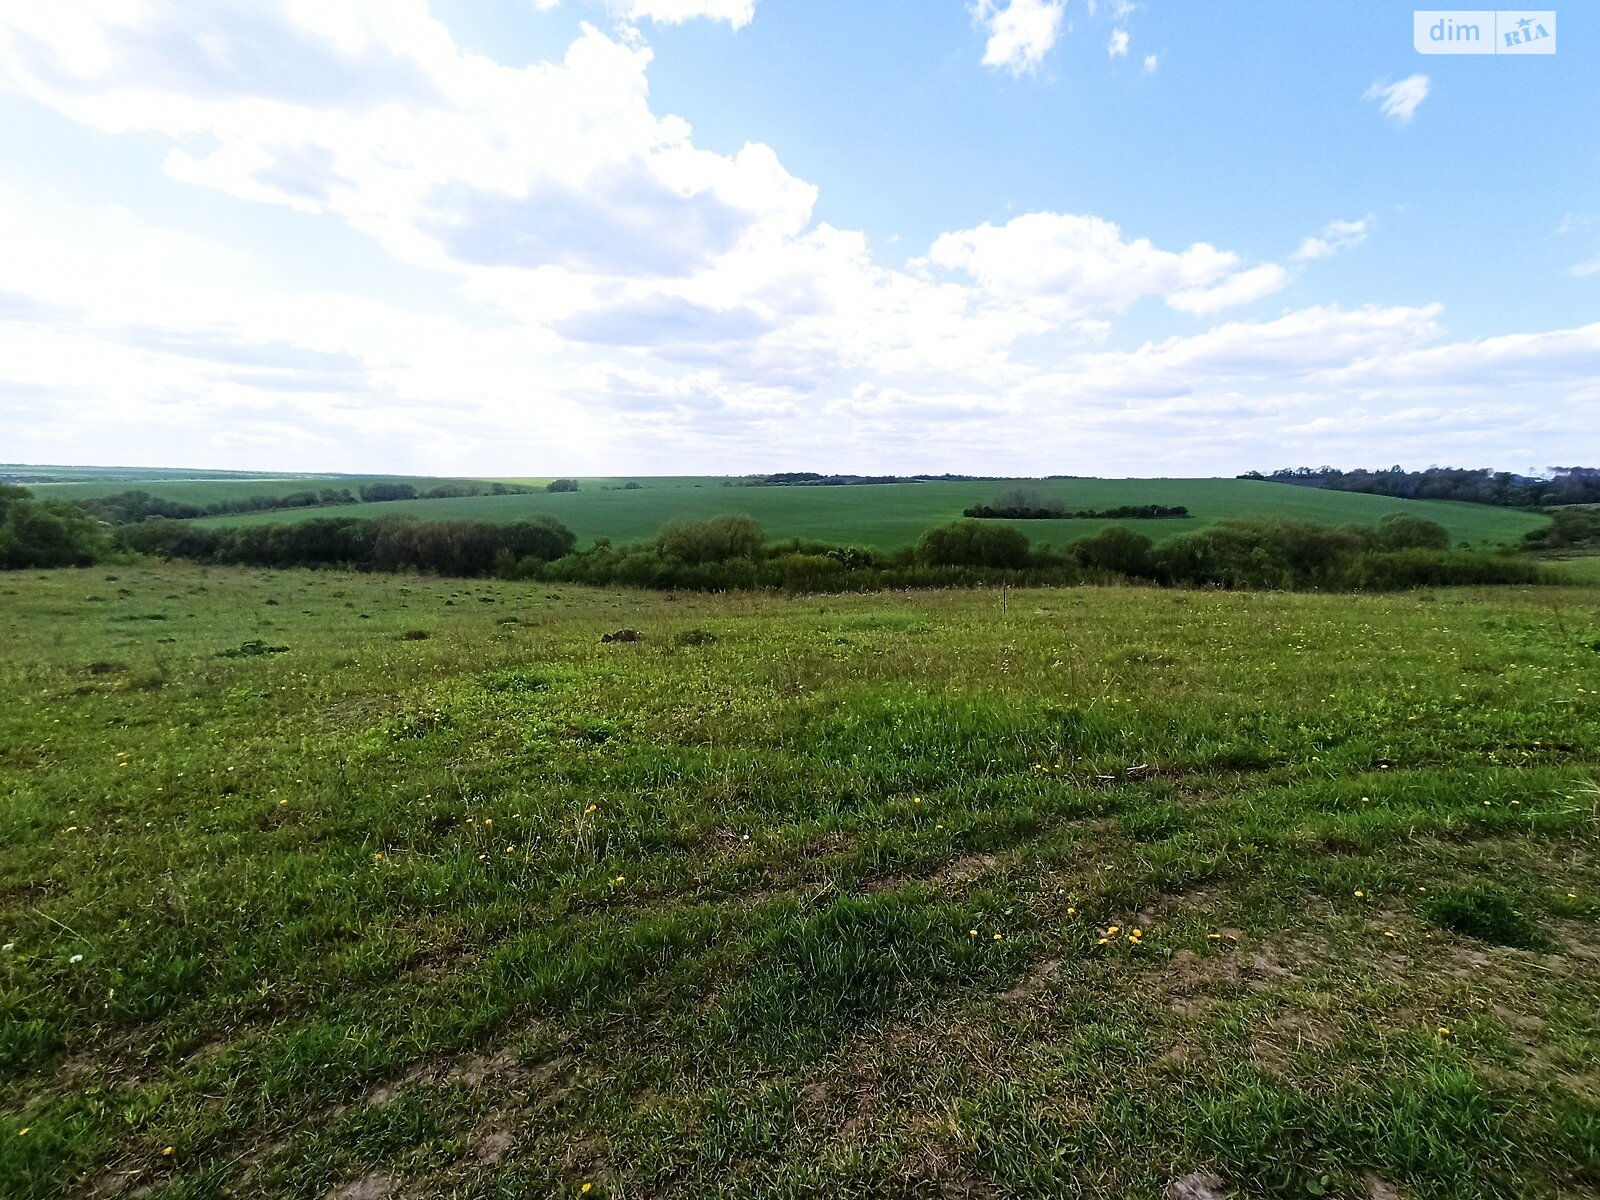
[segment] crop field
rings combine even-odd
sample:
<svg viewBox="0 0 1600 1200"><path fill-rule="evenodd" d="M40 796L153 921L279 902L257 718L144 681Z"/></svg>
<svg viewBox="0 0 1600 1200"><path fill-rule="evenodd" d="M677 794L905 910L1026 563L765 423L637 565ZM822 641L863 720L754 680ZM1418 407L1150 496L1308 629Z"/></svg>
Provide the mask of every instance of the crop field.
<svg viewBox="0 0 1600 1200"><path fill-rule="evenodd" d="M143 491L161 499L197 505L204 505L256 496L279 497L307 491L319 491L326 488L344 488L359 496L360 487L386 483L409 484L421 490L448 483L486 483L482 480L409 476L295 475L228 477L174 477L157 474L144 477L131 473L127 477L89 478L64 482L26 484L39 498L61 500L89 500L131 491ZM348 506L340 506L332 511L349 512ZM324 516L331 510L318 510Z"/></svg>
<svg viewBox="0 0 1600 1200"><path fill-rule="evenodd" d="M639 490L623 490L613 481L587 481L579 492L385 503L380 511L386 515L410 514L426 520L516 521L539 515L553 516L575 532L581 546L601 537L620 543L649 540L672 520L708 518L731 513L750 515L775 539L801 538L893 549L915 542L927 529L960 517L966 507L989 500L1015 484L991 481L808 487L724 487L721 479L639 479ZM1290 518L1324 523L1373 525L1390 512L1409 512L1444 524L1457 540L1473 543L1513 543L1548 521L1544 516L1515 510L1454 502L1414 501L1233 479L1097 479L1040 481L1029 485L1046 497L1063 499L1072 510L1099 510L1133 504L1186 505L1193 515L1190 519L1145 521L1053 520L1006 522L1023 529L1036 544L1061 546L1117 523L1132 524L1156 541L1231 518ZM208 518L214 524L241 524L308 519L327 512L304 510Z"/></svg>
<svg viewBox="0 0 1600 1200"><path fill-rule="evenodd" d="M1554 1198L1600 1193L1600 590L1596 585L1359 596L1095 588L794 598L598 592L566 587L169 565L7 574L0 595L0 1196L197 1197L1159 1197L1176 1181L1251 1197ZM834 490L738 493L739 501L830 505Z"/></svg>

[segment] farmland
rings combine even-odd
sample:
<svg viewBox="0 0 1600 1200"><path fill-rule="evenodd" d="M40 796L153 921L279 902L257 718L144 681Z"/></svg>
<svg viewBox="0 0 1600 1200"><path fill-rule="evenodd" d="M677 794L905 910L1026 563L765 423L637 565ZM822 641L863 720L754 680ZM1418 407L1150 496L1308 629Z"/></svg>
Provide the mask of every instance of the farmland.
<svg viewBox="0 0 1600 1200"><path fill-rule="evenodd" d="M1198 1171L1249 1197L1557 1197L1600 1190L1600 825L1600 591L1588 586L1347 596L1113 588L801 598L607 593L568 587L170 565L13 573L1 578L0 920L0 1194L11 1196L1128 1196L1149 1200ZM833 489L739 492L733 498L828 504Z"/></svg>
<svg viewBox="0 0 1600 1200"><path fill-rule="evenodd" d="M720 478L640 479L639 490L623 490L619 481L585 481L580 492L392 502L359 510L362 515L413 515L425 520L514 521L540 515L552 516L577 533L581 545L603 537L619 543L652 539L669 521L738 513L753 516L774 539L802 538L855 544L890 550L912 543L928 528L960 517L964 509L1013 485L994 481L944 482L816 487L730 487ZM1103 509L1132 504L1187 505L1192 519L1139 522L1139 529L1158 540L1232 518L1287 518L1331 524L1373 525L1390 512L1411 512L1443 524L1456 540L1474 543L1512 543L1547 520L1538 514L1480 505L1431 501L1410 501L1233 479L1044 480L1031 484L1042 496L1062 499L1070 509ZM1038 544L1064 545L1119 522L1092 520L1011 521ZM211 517L209 523L228 525L311 519L321 510Z"/></svg>

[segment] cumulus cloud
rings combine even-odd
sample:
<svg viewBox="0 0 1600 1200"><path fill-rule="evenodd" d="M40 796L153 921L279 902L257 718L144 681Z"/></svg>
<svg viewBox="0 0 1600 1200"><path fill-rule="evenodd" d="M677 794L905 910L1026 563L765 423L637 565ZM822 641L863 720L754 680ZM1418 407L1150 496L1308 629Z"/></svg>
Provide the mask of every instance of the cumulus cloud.
<svg viewBox="0 0 1600 1200"><path fill-rule="evenodd" d="M1108 56L1113 57L1119 57L1126 56L1129 48L1129 35L1125 29L1118 28L1113 31L1108 46Z"/></svg>
<svg viewBox="0 0 1600 1200"><path fill-rule="evenodd" d="M1299 260L1314 260L1328 257L1359 245L1368 238L1372 225L1372 217L1366 217L1356 221L1335 220L1328 223L1319 235L1307 237L1292 256Z"/></svg>
<svg viewBox="0 0 1600 1200"><path fill-rule="evenodd" d="M1163 430L1163 467L1207 470L1249 461L1288 461L1284 431L1332 421L1325 458L1388 413L1449 411L1454 395L1509 410L1496 451L1534 462L1550 419L1576 421L1599 400L1600 326L1453 344L1438 307L1314 307L1264 316L1247 308L1286 286L1285 268L1204 241L1164 246L1095 215L1040 211L940 234L911 262L881 260L863 233L814 221L816 191L758 142L721 154L698 145L687 122L656 110L649 95L650 48L635 29L583 29L559 60L514 68L462 50L420 0L218 0L200 13L176 0L84 0L0 9L0 84L157 155L170 180L251 201L266 227L278 216L364 262L368 271L293 273L297 249L191 230L109 201L60 204L0 185L0 415L10 454L39 461L171 460L173 444L201 447L216 465L475 472L759 469L776 447L848 470L922 470L938 462L1000 470L1141 470ZM1332 253L1366 236L1367 222L1333 222L1314 238ZM1131 345L1124 315L1139 307L1139 320L1186 330ZM1444 421L1424 457L1448 457L1459 445ZM1036 39L996 62L1036 62L1049 48ZM704 4L689 8L736 23L742 6ZM1227 323L1191 329L1185 319L1226 312ZM1037 0L1003 10L1049 14Z"/></svg>
<svg viewBox="0 0 1600 1200"><path fill-rule="evenodd" d="M972 9L975 19L988 35L982 64L1019 75L1036 70L1059 38L1066 0L1009 0L1002 6L999 0L977 0Z"/></svg>
<svg viewBox="0 0 1600 1200"><path fill-rule="evenodd" d="M1149 54L1143 60L1143 70L1148 74L1153 74L1158 70L1159 64L1159 60L1157 54Z"/></svg>
<svg viewBox="0 0 1600 1200"><path fill-rule="evenodd" d="M1427 98L1430 88L1429 76L1418 73L1394 83L1375 83L1364 93L1364 99L1378 100L1383 115L1401 124L1409 123L1420 105Z"/></svg>
<svg viewBox="0 0 1600 1200"><path fill-rule="evenodd" d="M612 10L623 19L634 20L646 19L663 24L676 24L697 18L706 18L728 22L735 29L743 28L754 19L756 0L611 0Z"/></svg>

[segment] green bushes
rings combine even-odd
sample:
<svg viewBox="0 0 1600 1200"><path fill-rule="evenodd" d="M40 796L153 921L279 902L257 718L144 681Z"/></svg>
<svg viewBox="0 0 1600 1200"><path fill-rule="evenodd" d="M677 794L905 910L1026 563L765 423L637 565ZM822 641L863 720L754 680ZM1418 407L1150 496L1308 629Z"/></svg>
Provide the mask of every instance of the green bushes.
<svg viewBox="0 0 1600 1200"><path fill-rule="evenodd" d="M680 521L667 525L660 535L659 542L662 553L688 564L722 563L737 559L753 559L760 555L765 543L765 535L760 525L748 516L729 515L706 521Z"/></svg>
<svg viewBox="0 0 1600 1200"><path fill-rule="evenodd" d="M570 530L549 518L501 525L463 522L422 522L403 517L374 521L352 518L320 518L292 524L205 529L177 521L155 520L126 527L118 534L123 545L135 551L207 562L277 567L306 566L343 566L382 571L412 570L470 577L492 574L530 576L538 565L571 553L576 541Z"/></svg>
<svg viewBox="0 0 1600 1200"><path fill-rule="evenodd" d="M1549 526L1527 533L1524 538L1524 545L1533 550L1561 550L1600 546L1600 503L1556 509L1551 513L1552 521Z"/></svg>
<svg viewBox="0 0 1600 1200"><path fill-rule="evenodd" d="M27 488L0 484L0 569L34 568L90 565L104 556L110 548L110 542L100 524L79 508L70 504L37 500Z"/></svg>
<svg viewBox="0 0 1600 1200"><path fill-rule="evenodd" d="M1029 541L1025 534L1007 526L986 525L976 520L966 519L928 530L915 546L915 561L921 565L940 567L970 567L1016 569L1030 565Z"/></svg>

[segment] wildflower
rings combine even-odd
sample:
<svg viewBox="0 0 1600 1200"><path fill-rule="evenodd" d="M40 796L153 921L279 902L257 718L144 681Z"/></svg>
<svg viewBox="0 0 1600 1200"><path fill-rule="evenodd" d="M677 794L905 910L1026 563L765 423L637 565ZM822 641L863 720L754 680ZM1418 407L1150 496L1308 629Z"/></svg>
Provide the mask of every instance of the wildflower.
<svg viewBox="0 0 1600 1200"><path fill-rule="evenodd" d="M484 826L487 827L492 826L494 823L492 818L486 818L483 822Z"/></svg>
<svg viewBox="0 0 1600 1200"><path fill-rule="evenodd" d="M382 861L385 857L382 852L376 852L373 856L374 861Z"/></svg>
<svg viewBox="0 0 1600 1200"><path fill-rule="evenodd" d="M945 826L941 823L935 825L936 830L943 830Z"/></svg>
<svg viewBox="0 0 1600 1200"><path fill-rule="evenodd" d="M1130 936L1137 938L1142 936L1142 928L1135 927Z"/></svg>
<svg viewBox="0 0 1600 1200"><path fill-rule="evenodd" d="M1363 796L1361 799L1361 803L1370 803L1370 797Z"/></svg>
<svg viewBox="0 0 1600 1200"><path fill-rule="evenodd" d="M996 932L993 936L993 941L999 941L1003 940L1002 934Z"/></svg>
<svg viewBox="0 0 1600 1200"><path fill-rule="evenodd" d="M1387 938L1394 939L1398 937L1397 933L1393 931L1385 931L1384 936Z"/></svg>
<svg viewBox="0 0 1600 1200"><path fill-rule="evenodd" d="M1096 945L1102 946L1107 945L1110 940L1108 937L1100 937L1097 941Z"/></svg>
<svg viewBox="0 0 1600 1200"><path fill-rule="evenodd" d="M84 957L82 954L77 954L69 957L69 964L76 964L82 962Z"/></svg>
<svg viewBox="0 0 1600 1200"><path fill-rule="evenodd" d="M478 857L479 861L487 861L489 856L486 854L480 854Z"/></svg>
<svg viewBox="0 0 1600 1200"><path fill-rule="evenodd" d="M590 815L597 811L597 805L591 803L584 811L584 815Z"/></svg>
<svg viewBox="0 0 1600 1200"><path fill-rule="evenodd" d="M1120 931L1120 927L1113 925L1106 930L1106 936L1110 937L1115 935Z"/></svg>
<svg viewBox="0 0 1600 1200"><path fill-rule="evenodd" d="M80 827L76 825L67 827L65 832L70 833L77 832Z"/></svg>
<svg viewBox="0 0 1600 1200"><path fill-rule="evenodd" d="M969 929L969 937L977 937L979 931L976 929Z"/></svg>
<svg viewBox="0 0 1600 1200"><path fill-rule="evenodd" d="M919 797L914 797L912 802L919 805L922 803L922 799L919 795Z"/></svg>
<svg viewBox="0 0 1600 1200"><path fill-rule="evenodd" d="M31 1127L23 1127L18 1132L18 1137L26 1136L30 1133Z"/></svg>
<svg viewBox="0 0 1600 1200"><path fill-rule="evenodd" d="M286 798L284 799L280 799L278 803L281 806L286 806L289 802Z"/></svg>
<svg viewBox="0 0 1600 1200"><path fill-rule="evenodd" d="M175 1147L168 1145L161 1152L162 1157L171 1157L175 1152Z"/></svg>
<svg viewBox="0 0 1600 1200"><path fill-rule="evenodd" d="M1449 1037L1451 1032L1449 1028L1441 1025L1442 1026L1437 1027L1437 1034L1441 1037Z"/></svg>
<svg viewBox="0 0 1600 1200"><path fill-rule="evenodd" d="M1364 890L1357 889L1354 893L1356 898L1365 898L1365 894Z"/></svg>
<svg viewBox="0 0 1600 1200"><path fill-rule="evenodd" d="M1069 906L1066 911L1068 916L1077 916L1077 910L1074 906Z"/></svg>
<svg viewBox="0 0 1600 1200"><path fill-rule="evenodd" d="M580 1189L581 1194L589 1194L593 1188L593 1184L589 1182L585 1182Z"/></svg>
<svg viewBox="0 0 1600 1200"><path fill-rule="evenodd" d="M613 882L617 885L621 885L626 883L626 875L618 875Z"/></svg>

